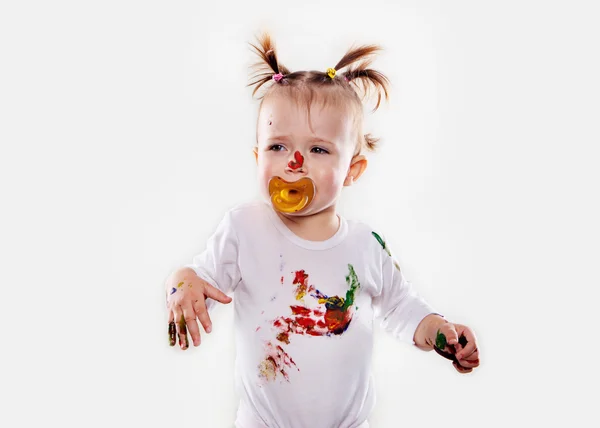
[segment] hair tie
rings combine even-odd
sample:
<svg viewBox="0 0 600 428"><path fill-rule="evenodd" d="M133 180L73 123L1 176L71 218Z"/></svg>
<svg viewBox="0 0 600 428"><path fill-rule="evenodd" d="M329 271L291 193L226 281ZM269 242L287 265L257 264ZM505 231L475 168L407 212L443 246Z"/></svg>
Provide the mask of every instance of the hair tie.
<svg viewBox="0 0 600 428"><path fill-rule="evenodd" d="M278 74L274 74L272 78L277 82L279 82L283 77L284 76L280 73L276 73Z"/></svg>
<svg viewBox="0 0 600 428"><path fill-rule="evenodd" d="M336 70L333 68L328 68L327 71L328 76L332 79L334 78L336 74Z"/></svg>

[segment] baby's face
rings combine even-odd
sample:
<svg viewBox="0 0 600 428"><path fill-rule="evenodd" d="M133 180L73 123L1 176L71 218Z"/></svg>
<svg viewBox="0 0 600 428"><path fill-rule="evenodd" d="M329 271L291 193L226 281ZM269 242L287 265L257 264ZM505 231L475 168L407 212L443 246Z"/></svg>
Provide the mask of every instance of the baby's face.
<svg viewBox="0 0 600 428"><path fill-rule="evenodd" d="M301 215L314 214L334 205L341 192L348 175L350 165L355 149L355 138L351 118L347 112L328 106L323 108L318 104L312 105L310 113L312 131L309 125L305 108L297 105L292 100L279 96L274 96L265 100L261 109L258 125L258 145L256 149L259 186L263 197L268 198L268 182L274 176L278 176L287 181L296 181L303 177L308 177L314 181L316 188L315 199Z"/></svg>

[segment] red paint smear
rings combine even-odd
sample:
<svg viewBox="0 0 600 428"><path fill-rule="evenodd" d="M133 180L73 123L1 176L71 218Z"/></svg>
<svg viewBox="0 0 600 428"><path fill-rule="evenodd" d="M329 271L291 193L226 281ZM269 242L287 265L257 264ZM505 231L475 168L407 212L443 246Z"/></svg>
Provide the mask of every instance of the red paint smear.
<svg viewBox="0 0 600 428"><path fill-rule="evenodd" d="M293 283L294 284L303 284L304 282L308 277L304 270L300 270L295 272L295 277Z"/></svg>
<svg viewBox="0 0 600 428"><path fill-rule="evenodd" d="M303 166L304 159L300 152L296 151L294 154L295 161L290 161L287 165L292 169L297 169Z"/></svg>
<svg viewBox="0 0 600 428"><path fill-rule="evenodd" d="M300 315L309 316L311 312L312 311L308 308L307 308L300 306L291 306L292 312L295 315Z"/></svg>
<svg viewBox="0 0 600 428"><path fill-rule="evenodd" d="M328 329L335 334L339 334L339 332L343 332L347 327L351 320L351 314L349 310L343 312L337 308L333 310L327 310L324 317Z"/></svg>
<svg viewBox="0 0 600 428"><path fill-rule="evenodd" d="M316 320L313 319L309 317L297 317L296 319L296 323L302 327L303 327L305 331L306 331L310 330L314 328L316 324Z"/></svg>
<svg viewBox="0 0 600 428"><path fill-rule="evenodd" d="M284 278L282 275L281 280L281 284L285 283L284 282Z"/></svg>
<svg viewBox="0 0 600 428"><path fill-rule="evenodd" d="M352 319L352 305L344 311L340 306L344 299L337 296L329 297L316 290L314 286L307 287L308 277L304 270L295 271L293 284L297 285L296 294L306 293L307 288L309 292L316 291L316 295L311 295L314 299L326 301L325 305L313 309L297 305L290 306L292 317L280 317L272 321L272 325L279 331L276 337L278 341L288 344L290 343L290 334L317 336L341 335L346 331ZM274 359L272 353L268 359L273 362L281 374L289 381L285 366L291 367L290 363L296 365L279 345Z"/></svg>
<svg viewBox="0 0 600 428"><path fill-rule="evenodd" d="M292 284L297 285L295 293L298 299L302 295L308 294L308 276L303 269L295 272L295 276Z"/></svg>

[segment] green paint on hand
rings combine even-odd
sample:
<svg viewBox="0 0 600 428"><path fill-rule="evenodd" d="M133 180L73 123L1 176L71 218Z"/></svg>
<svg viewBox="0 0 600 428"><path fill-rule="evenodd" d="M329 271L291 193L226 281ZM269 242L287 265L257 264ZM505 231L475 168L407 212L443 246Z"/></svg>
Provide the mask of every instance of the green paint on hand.
<svg viewBox="0 0 600 428"><path fill-rule="evenodd" d="M444 334L440 333L439 328L437 332L436 339L434 349L437 353L447 359L452 361L458 365L458 360L456 357L456 349L454 345L449 345L446 338ZM458 342L464 348L468 343L466 338L464 335L460 335ZM450 347L450 352L445 350L446 346Z"/></svg>
<svg viewBox="0 0 600 428"><path fill-rule="evenodd" d="M442 350L445 349L445 348L447 344L447 340L444 334L439 331L441 330L438 329L436 337L436 347Z"/></svg>
<svg viewBox="0 0 600 428"><path fill-rule="evenodd" d="M184 283L185 282L180 282L177 286L177 288L181 288Z"/></svg>

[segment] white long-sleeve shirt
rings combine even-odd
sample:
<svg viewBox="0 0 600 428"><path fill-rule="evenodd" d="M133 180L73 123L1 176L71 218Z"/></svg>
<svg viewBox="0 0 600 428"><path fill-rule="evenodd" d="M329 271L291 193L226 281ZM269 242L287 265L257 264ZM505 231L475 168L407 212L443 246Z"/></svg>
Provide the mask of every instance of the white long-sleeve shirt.
<svg viewBox="0 0 600 428"><path fill-rule="evenodd" d="M194 257L191 266L198 276L227 294L233 293L236 352L235 374L236 388L240 401L236 422L236 428L368 428L367 419L375 403L374 387L371 369L373 338L373 320L378 320L384 329L405 343L414 344L413 337L418 324L427 315L435 312L415 291L414 287L405 278L390 253L383 238L363 223L340 218L340 226L335 235L324 241L308 241L297 236L287 227L267 203L258 201L243 204L227 212L202 253ZM209 311L214 305L215 300L207 299Z"/></svg>

